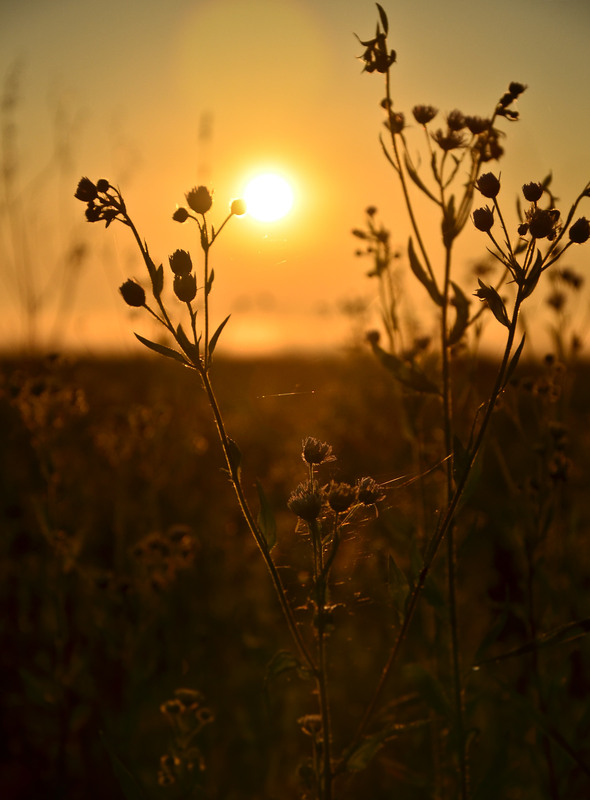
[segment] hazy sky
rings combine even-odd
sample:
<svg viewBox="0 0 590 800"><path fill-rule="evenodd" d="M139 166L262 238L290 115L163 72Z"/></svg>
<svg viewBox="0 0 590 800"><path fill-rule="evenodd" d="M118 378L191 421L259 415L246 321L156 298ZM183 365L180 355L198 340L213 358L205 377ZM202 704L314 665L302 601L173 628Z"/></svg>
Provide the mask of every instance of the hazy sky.
<svg viewBox="0 0 590 800"><path fill-rule="evenodd" d="M0 0L0 73L5 101L11 84L15 105L2 110L3 147L12 142L14 179L9 216L2 189L0 337L7 342L24 333L16 283L30 274L36 291L54 274L63 279L67 253L79 242L89 247L77 287L57 327L89 351L102 339L131 350L137 347L130 331L152 332L146 318L131 318L116 289L127 276L143 277L128 231L118 224L108 229L83 222L83 205L72 197L79 176L106 177L121 187L131 212L155 259L163 262L176 247L190 248L198 255L193 226L174 224L170 215L191 186L205 181L215 190L214 220L222 221L230 200L242 192L247 177L260 169L276 169L291 178L297 196L293 212L280 223L260 224L247 217L233 220L213 252L217 280L213 306L220 319L233 312L225 343L265 348L267 342L339 342L350 326L339 311L342 302L371 294L375 287L364 276L368 265L353 256L356 244L349 230L362 224L365 206L378 205L400 246L407 242L408 228L395 181L377 143L383 119L379 103L384 93L382 76L363 74L355 34L372 36L377 18L375 4L366 0L101 0ZM588 0L382 0L390 20L391 44L398 52L392 91L397 108L408 113L416 102L486 116L512 79L529 85L519 103L521 122L507 125L507 156L493 169L502 171L503 189L509 199L523 182L541 179L552 169L555 191L566 205L590 178L590 61L588 54L590 7ZM468 259L484 253L485 243L479 235L469 241ZM49 295L40 305L53 315L55 308ZM459 266L459 278L467 274L467 263ZM580 247L580 265L589 260Z"/></svg>

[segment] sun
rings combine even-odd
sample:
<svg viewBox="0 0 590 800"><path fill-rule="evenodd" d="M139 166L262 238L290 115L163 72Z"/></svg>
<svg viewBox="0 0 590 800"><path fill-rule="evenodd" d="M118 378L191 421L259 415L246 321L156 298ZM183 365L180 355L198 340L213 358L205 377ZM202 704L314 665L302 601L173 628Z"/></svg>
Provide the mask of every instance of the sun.
<svg viewBox="0 0 590 800"><path fill-rule="evenodd" d="M265 173L256 176L250 180L245 189L244 196L247 206L247 213L257 220L264 222L273 222L283 217L291 210L293 203L293 191L287 180L275 173Z"/></svg>

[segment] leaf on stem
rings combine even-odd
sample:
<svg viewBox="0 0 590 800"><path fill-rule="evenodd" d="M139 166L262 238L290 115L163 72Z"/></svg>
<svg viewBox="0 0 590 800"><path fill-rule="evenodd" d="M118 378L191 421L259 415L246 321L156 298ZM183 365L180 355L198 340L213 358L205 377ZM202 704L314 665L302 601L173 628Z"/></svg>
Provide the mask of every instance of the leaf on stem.
<svg viewBox="0 0 590 800"><path fill-rule="evenodd" d="M534 290L539 280L542 270L543 258L541 253L538 249L535 262L528 274L525 280L523 288L523 299L527 298Z"/></svg>
<svg viewBox="0 0 590 800"><path fill-rule="evenodd" d="M455 322L449 336L449 344L454 345L458 343L462 337L468 325L469 311L469 302L462 290L455 282L451 281L451 285L453 289L453 298L451 302L455 306L456 312L456 317Z"/></svg>
<svg viewBox="0 0 590 800"><path fill-rule="evenodd" d="M443 242L444 246L448 249L458 234L457 221L455 211L455 198L452 194L447 205L443 207L443 217L441 227Z"/></svg>
<svg viewBox="0 0 590 800"><path fill-rule="evenodd" d="M557 628L542 636L523 645L508 651L496 657L485 659L475 664L475 668L494 663L510 658L522 656L550 646L565 644L587 635L590 634L590 618L583 619L571 622Z"/></svg>
<svg viewBox="0 0 590 800"><path fill-rule="evenodd" d="M166 357L171 358L187 366L190 366L183 355L177 351L169 347L149 340L136 333L134 334L136 338L145 346L157 353Z"/></svg>
<svg viewBox="0 0 590 800"><path fill-rule="evenodd" d="M426 289L433 300L437 305L442 306L443 299L434 281L428 275L422 266L416 254L414 247L412 238L410 237L408 245L408 254L411 268L413 273Z"/></svg>
<svg viewBox="0 0 590 800"><path fill-rule="evenodd" d="M388 25L388 19L386 14L384 10L379 3L376 3L381 22L382 26L383 26L384 34L387 35L389 30Z"/></svg>
<svg viewBox="0 0 590 800"><path fill-rule="evenodd" d="M479 288L474 294L479 298L486 301L490 309L498 321L505 326L509 328L510 324L504 303L496 289L485 284L478 277Z"/></svg>
<svg viewBox="0 0 590 800"><path fill-rule="evenodd" d="M525 343L526 333L523 334L521 341L518 347L514 353L511 359L507 369L505 378L502 387L503 390L510 380L515 370L518 363Z"/></svg>
<svg viewBox="0 0 590 800"><path fill-rule="evenodd" d="M176 330L176 337L182 349L193 363L197 363L199 359L199 347L189 340L180 323L179 323Z"/></svg>
<svg viewBox="0 0 590 800"><path fill-rule="evenodd" d="M234 440L228 437L227 442L227 450L226 452L228 461L230 468L230 475L233 480L238 480L242 458L242 454L240 448Z"/></svg>
<svg viewBox="0 0 590 800"><path fill-rule="evenodd" d="M214 269L212 269L208 278L207 283L206 281L205 291L206 297L210 294L215 275L214 273Z"/></svg>
<svg viewBox="0 0 590 800"><path fill-rule="evenodd" d="M259 527L264 537L264 538L269 553L276 543L276 521L274 515L266 497L263 487L257 479L256 486L259 498L260 506L257 521Z"/></svg>
<svg viewBox="0 0 590 800"><path fill-rule="evenodd" d="M393 376L397 380L402 384L415 391L440 395L438 387L420 370L416 367L405 362L393 354L385 351L376 343L372 343L373 350L383 365Z"/></svg>
<svg viewBox="0 0 590 800"><path fill-rule="evenodd" d="M407 153L405 153L404 156L405 165L409 176L418 188L434 202L440 206L440 202L424 183L412 163Z"/></svg>
<svg viewBox="0 0 590 800"><path fill-rule="evenodd" d="M164 282L164 275L163 266L161 263L154 271L152 278L152 283L153 293L156 298L160 296L163 290Z"/></svg>
<svg viewBox="0 0 590 800"><path fill-rule="evenodd" d="M228 315L219 326L211 337L208 349L209 357L210 359L215 348L220 335L222 331L229 319L231 315Z"/></svg>

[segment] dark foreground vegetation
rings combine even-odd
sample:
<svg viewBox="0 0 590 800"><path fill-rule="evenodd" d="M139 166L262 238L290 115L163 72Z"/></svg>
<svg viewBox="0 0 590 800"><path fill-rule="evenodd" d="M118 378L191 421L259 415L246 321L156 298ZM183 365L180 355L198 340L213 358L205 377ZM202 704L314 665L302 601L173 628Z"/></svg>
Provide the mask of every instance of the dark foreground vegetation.
<svg viewBox="0 0 590 800"><path fill-rule="evenodd" d="M0 571L2 708L0 795L4 800L125 797L294 798L301 795L316 709L305 670L297 669L279 607L264 566L237 507L207 403L195 373L169 361L150 357L133 361L3 361L0 394L0 503L2 522ZM586 797L590 791L590 648L588 636L590 561L588 504L590 371L584 364L569 367L551 358L539 364L521 363L496 408L480 465L459 511L457 598L471 785L476 798ZM350 481L369 474L383 487L384 499L355 522L354 535L344 537L334 566L328 665L335 746L349 741L379 675L399 621L398 597L420 546L421 515L430 513L445 472L440 462L442 433L428 397L402 389L369 354L354 352L345 357L218 362L212 368L228 431L241 444L243 487L256 508L258 479L276 519L275 557L298 620L307 617L308 543L286 500L305 474L300 442L309 434L331 444L337 459L321 466L323 480ZM389 720L388 737L367 739L351 759L348 776L335 777L341 798L433 798L454 780L446 674L444 559L436 559L405 642L401 666L386 688L377 721ZM468 406L494 379L496 365L463 360L455 365L456 406Z"/></svg>

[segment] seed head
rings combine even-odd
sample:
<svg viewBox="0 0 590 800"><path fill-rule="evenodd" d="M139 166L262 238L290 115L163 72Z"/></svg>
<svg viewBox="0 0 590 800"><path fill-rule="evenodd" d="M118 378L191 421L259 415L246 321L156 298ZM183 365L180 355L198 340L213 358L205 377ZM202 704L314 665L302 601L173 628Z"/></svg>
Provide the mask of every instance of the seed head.
<svg viewBox="0 0 590 800"><path fill-rule="evenodd" d="M196 295L196 278L194 274L176 274L174 278L173 287L177 298L183 302L191 302Z"/></svg>
<svg viewBox="0 0 590 800"><path fill-rule="evenodd" d="M394 134L399 133L404 129L405 125L405 118L403 113L399 112L395 112L390 114L386 125Z"/></svg>
<svg viewBox="0 0 590 800"><path fill-rule="evenodd" d="M535 182L530 182L522 185L522 191L524 196L527 201L532 202L537 202L542 196L544 190L542 184Z"/></svg>
<svg viewBox="0 0 590 800"><path fill-rule="evenodd" d="M450 130L445 134L440 128L432 136L433 139L439 146L445 152L459 148L464 147L466 143L464 135L456 131Z"/></svg>
<svg viewBox="0 0 590 800"><path fill-rule="evenodd" d="M473 223L477 229L483 232L489 232L493 226L494 222L494 215L492 210L487 206L484 208L480 208L473 211Z"/></svg>
<svg viewBox="0 0 590 800"><path fill-rule="evenodd" d="M515 99L526 90L527 87L521 83L517 82L510 82L508 90L513 99Z"/></svg>
<svg viewBox="0 0 590 800"><path fill-rule="evenodd" d="M302 459L310 465L318 465L326 462L335 460L336 457L332 454L332 446L313 437L306 437L302 443Z"/></svg>
<svg viewBox="0 0 590 800"><path fill-rule="evenodd" d="M212 207L212 196L208 189L204 186L200 186L192 189L186 194L187 203L192 210L200 214L205 214Z"/></svg>
<svg viewBox="0 0 590 800"><path fill-rule="evenodd" d="M494 198L498 195L500 188L500 181L492 172L481 175L476 184L479 191L487 198Z"/></svg>
<svg viewBox="0 0 590 800"><path fill-rule="evenodd" d="M569 238L571 242L579 244L585 243L590 236L590 223L587 218L581 216L569 229Z"/></svg>
<svg viewBox="0 0 590 800"><path fill-rule="evenodd" d="M465 125L473 135L478 135L489 129L490 125L490 119L484 118L477 116L466 116L465 119Z"/></svg>
<svg viewBox="0 0 590 800"><path fill-rule="evenodd" d="M177 249L169 258L170 268L175 275L189 275L191 272L193 267L190 255L186 250Z"/></svg>
<svg viewBox="0 0 590 800"><path fill-rule="evenodd" d="M130 279L120 286L119 290L125 302L132 307L144 307L146 300L146 295L144 289L139 284Z"/></svg>
<svg viewBox="0 0 590 800"><path fill-rule="evenodd" d="M96 185L97 192L102 193L106 193L110 187L110 184L108 180L104 179L99 179Z"/></svg>
<svg viewBox="0 0 590 800"><path fill-rule="evenodd" d="M447 115L447 123L449 131L459 131L463 129L466 125L465 118L461 111L455 109Z"/></svg>
<svg viewBox="0 0 590 800"><path fill-rule="evenodd" d="M559 225L560 212L556 209L540 209L535 207L528 220L529 230L532 237L536 239L548 238L550 241L554 239Z"/></svg>

